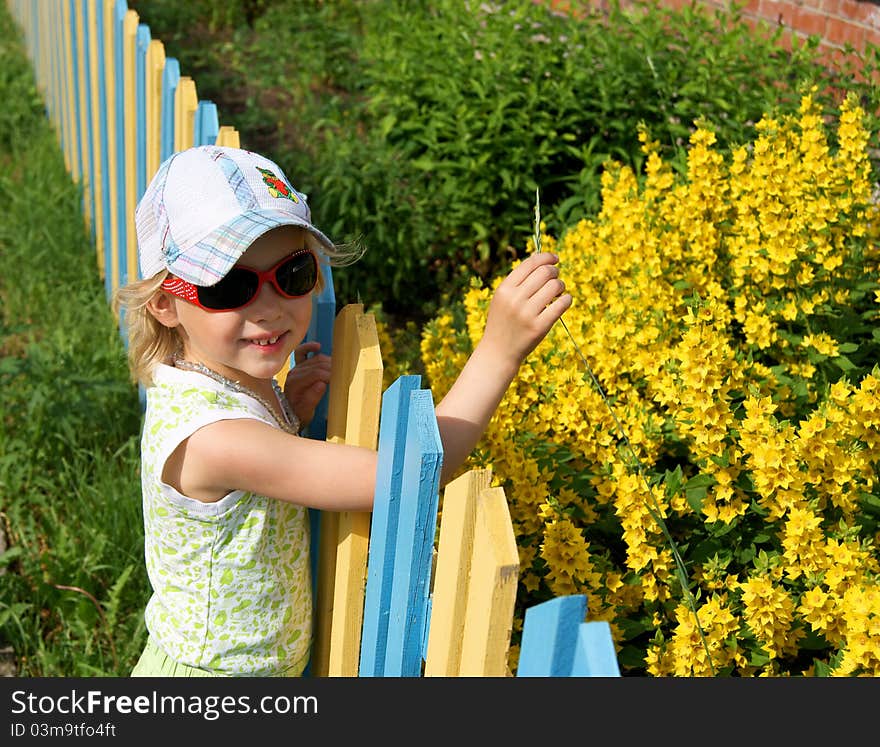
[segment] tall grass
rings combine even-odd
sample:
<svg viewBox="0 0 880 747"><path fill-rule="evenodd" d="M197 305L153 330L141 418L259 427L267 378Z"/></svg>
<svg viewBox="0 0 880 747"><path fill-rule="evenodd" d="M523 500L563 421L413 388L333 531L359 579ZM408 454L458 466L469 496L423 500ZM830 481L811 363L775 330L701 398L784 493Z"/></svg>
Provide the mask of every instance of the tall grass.
<svg viewBox="0 0 880 747"><path fill-rule="evenodd" d="M81 189L71 180L41 102L16 26L0 3L0 159L0 364L0 523L8 548L0 557L0 648L12 646L18 676L123 676L129 672L144 642L142 611L149 591L144 566L138 466L138 439L141 412L137 392L128 377L122 341L98 273L93 240L84 227Z"/></svg>

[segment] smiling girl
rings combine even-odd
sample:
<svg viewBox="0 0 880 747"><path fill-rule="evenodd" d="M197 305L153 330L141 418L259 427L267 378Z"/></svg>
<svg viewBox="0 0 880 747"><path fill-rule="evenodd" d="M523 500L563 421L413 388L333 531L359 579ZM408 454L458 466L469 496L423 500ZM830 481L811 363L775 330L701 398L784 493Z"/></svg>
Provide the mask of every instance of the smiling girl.
<svg viewBox="0 0 880 747"><path fill-rule="evenodd" d="M276 163L247 150L203 145L173 154L161 165L138 205L136 220L141 278L117 291L129 337L128 353L133 375L146 389L146 410L140 447L146 565L153 592L145 612L148 640L133 676L299 676L309 660L312 610L307 509L369 511L372 507L378 457L374 450L300 437L330 381L330 362L315 343L302 343L310 322L313 292L320 289L320 262L341 266L357 259L357 251L335 245L313 225L305 196L295 190ZM448 393L435 408L443 449L441 485L450 479L475 446L522 362L572 302L558 276L555 254L534 254L514 268L494 292L482 338ZM274 378L294 357L283 391Z"/></svg>

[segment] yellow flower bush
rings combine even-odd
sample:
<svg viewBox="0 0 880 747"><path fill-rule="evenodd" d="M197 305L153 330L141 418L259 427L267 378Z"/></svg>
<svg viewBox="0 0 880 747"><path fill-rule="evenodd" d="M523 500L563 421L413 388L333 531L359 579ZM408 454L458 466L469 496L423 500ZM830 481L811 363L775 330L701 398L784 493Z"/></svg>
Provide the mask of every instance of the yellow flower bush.
<svg viewBox="0 0 880 747"><path fill-rule="evenodd" d="M865 115L854 100L846 99L833 119L824 118L808 93L796 117L761 120L756 140L725 154L716 150L714 133L696 123L683 174L661 160L647 130L639 133L645 157L644 174L610 162L603 175L602 211L556 237L542 236L542 248L556 251L575 304L524 364L467 467L489 466L507 494L522 559L516 630L526 607L560 594L586 593L589 618L610 621L623 672L656 676L725 675L749 676L880 675L880 557L877 546L880 511L880 371L878 211L873 199ZM491 289L474 284L461 305L441 314L424 329L421 360L435 397L442 397L481 333ZM684 575L676 568L676 551L684 561Z"/></svg>

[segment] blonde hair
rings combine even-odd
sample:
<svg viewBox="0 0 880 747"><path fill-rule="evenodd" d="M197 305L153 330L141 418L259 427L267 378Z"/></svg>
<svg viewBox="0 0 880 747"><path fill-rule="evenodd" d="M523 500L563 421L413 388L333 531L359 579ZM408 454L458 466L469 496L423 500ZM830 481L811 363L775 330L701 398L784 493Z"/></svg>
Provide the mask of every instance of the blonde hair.
<svg viewBox="0 0 880 747"><path fill-rule="evenodd" d="M160 289L161 284L169 274L167 270L163 270L150 278L136 281L116 289L113 298L113 307L117 314L124 312L124 326L126 330L128 341L127 355L132 378L145 386L151 386L155 368L159 363L168 361L181 345L181 338L176 329L167 327L159 322L148 309L148 303Z"/></svg>
<svg viewBox="0 0 880 747"><path fill-rule="evenodd" d="M148 303L160 289L161 284L169 274L169 270L163 270L150 278L136 281L116 289L113 298L113 307L117 315L124 310L124 320L128 341L127 357L133 380L149 388L153 382L153 373L158 363L167 363L182 346L182 339L177 330L161 324L148 309ZM319 259L319 264L327 264L331 266L346 266L358 260L364 252L364 247L355 242L342 245L335 245L332 251L328 251L327 247L319 243L311 233L298 227L305 234L307 247L312 250ZM323 272L319 272L318 281L313 293L320 293L325 285Z"/></svg>

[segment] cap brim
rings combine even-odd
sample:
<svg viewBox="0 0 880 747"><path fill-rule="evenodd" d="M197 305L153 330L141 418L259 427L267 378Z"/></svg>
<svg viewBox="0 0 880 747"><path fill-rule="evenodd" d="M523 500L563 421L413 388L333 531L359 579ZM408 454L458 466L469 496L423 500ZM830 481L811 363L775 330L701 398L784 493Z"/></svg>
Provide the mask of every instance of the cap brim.
<svg viewBox="0 0 880 747"><path fill-rule="evenodd" d="M198 286L212 286L224 277L256 239L274 228L287 225L300 227L308 231L326 249L332 252L334 245L330 239L305 219L287 212L275 210L258 210L240 214L233 220L217 228L202 240L174 258L167 258L167 266L170 272L184 280Z"/></svg>

